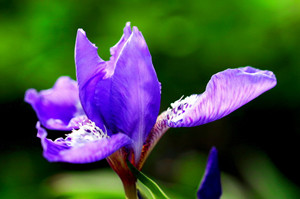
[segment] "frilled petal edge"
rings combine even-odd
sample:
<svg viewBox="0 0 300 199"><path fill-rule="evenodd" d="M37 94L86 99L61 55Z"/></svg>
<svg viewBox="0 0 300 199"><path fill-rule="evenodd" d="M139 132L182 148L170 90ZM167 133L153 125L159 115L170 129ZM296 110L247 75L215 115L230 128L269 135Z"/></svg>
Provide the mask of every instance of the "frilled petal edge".
<svg viewBox="0 0 300 199"><path fill-rule="evenodd" d="M79 123L87 119L80 104L78 90L77 82L66 76L61 76L56 82L52 89L44 90L38 92L34 89L28 89L25 94L25 101L31 105L35 111L39 119L44 126L49 129L60 130L70 130L74 128L78 128Z"/></svg>
<svg viewBox="0 0 300 199"><path fill-rule="evenodd" d="M207 85L205 92L199 95L196 94L189 96L182 100L181 99L170 105L173 108L168 110L167 122L170 127L189 127L196 126L211 122L221 118L227 115L260 95L266 91L274 87L277 84L275 75L270 71L257 69L247 66L249 67L245 67L234 69L228 69L213 75Z"/></svg>
<svg viewBox="0 0 300 199"><path fill-rule="evenodd" d="M51 162L58 162L79 163L77 164L85 163L89 163L93 162L98 161L107 157L122 147L131 144L131 139L127 135L119 133L112 136L108 138L104 138L100 140L88 142L81 146L72 147L65 144L63 139L58 139L54 141L47 139L47 133L45 129L41 127L40 122L38 122L36 126L38 132L37 136L41 139L43 150L43 154L46 159Z"/></svg>
<svg viewBox="0 0 300 199"><path fill-rule="evenodd" d="M206 168L204 176L202 180L198 191L197 194L198 199L219 199L222 193L220 173L218 163L218 155L217 148L213 147L210 152L208 159Z"/></svg>

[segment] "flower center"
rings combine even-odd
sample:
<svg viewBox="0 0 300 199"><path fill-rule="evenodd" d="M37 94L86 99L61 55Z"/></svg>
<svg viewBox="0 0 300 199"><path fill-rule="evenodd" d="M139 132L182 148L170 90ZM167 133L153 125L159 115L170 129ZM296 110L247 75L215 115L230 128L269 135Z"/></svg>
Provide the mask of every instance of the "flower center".
<svg viewBox="0 0 300 199"><path fill-rule="evenodd" d="M101 129L95 125L95 123L89 120L88 121L84 121L83 123L79 125L79 129L77 130L73 129L71 133L66 135L65 142L68 146L81 146L89 142L90 142L103 139L104 138L109 138L109 137L105 128L105 132Z"/></svg>
<svg viewBox="0 0 300 199"><path fill-rule="evenodd" d="M186 111L189 110L198 98L198 95L194 94L190 96L185 97L187 98L182 99L183 97L183 96L178 100L173 103L171 103L171 108L168 108L167 113L167 117L168 121L176 122L184 118L183 117L183 116Z"/></svg>

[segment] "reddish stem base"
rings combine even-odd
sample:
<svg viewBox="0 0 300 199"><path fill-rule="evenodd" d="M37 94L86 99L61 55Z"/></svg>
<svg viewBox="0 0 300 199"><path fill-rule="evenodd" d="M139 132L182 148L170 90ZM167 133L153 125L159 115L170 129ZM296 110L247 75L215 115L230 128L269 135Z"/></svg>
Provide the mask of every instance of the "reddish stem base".
<svg viewBox="0 0 300 199"><path fill-rule="evenodd" d="M137 179L133 175L127 165L126 160L128 157L128 153L124 150L126 149L122 148L120 149L111 155L107 158L106 158L111 167L119 176L123 184L124 190L125 190L125 194L127 199L137 199L137 192L136 185Z"/></svg>

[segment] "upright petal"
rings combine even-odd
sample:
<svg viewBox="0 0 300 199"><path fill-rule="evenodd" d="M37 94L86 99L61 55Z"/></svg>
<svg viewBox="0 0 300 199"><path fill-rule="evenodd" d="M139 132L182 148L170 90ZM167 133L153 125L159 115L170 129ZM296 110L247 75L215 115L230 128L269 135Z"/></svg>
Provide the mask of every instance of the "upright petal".
<svg viewBox="0 0 300 199"><path fill-rule="evenodd" d="M99 78L101 79L105 76L106 72L105 62L99 57L97 51L97 47L87 39L86 34L82 29L78 29L77 34L75 48L75 56L76 72L79 89L79 95L81 103L85 112L89 119L90 119L98 124L103 123L99 115L95 110L96 110L95 106L91 103L89 103L93 101L94 95L95 79Z"/></svg>
<svg viewBox="0 0 300 199"><path fill-rule="evenodd" d="M107 126L114 132L123 132L130 136L134 140L134 144L133 148L135 152L136 161L138 159L144 142L151 129L154 125L159 112L160 100L160 85L158 81L157 76L152 63L151 56L141 32L134 26L132 33L122 50L116 62L114 74L106 81L99 81L96 90L95 102L99 108Z"/></svg>
<svg viewBox="0 0 300 199"><path fill-rule="evenodd" d="M222 193L220 172L218 165L218 159L217 148L213 147L210 152L204 176L201 183L198 191L197 194L198 199L219 199Z"/></svg>
<svg viewBox="0 0 300 199"><path fill-rule="evenodd" d="M97 52L97 48L95 44L91 43L86 36L86 33L82 29L78 29L76 40L75 49L75 57L76 71L79 88L80 99L83 107L88 117L99 125L103 122L100 112L95 105L94 101L96 84L100 81L103 81L112 75L114 71L115 67L115 63L118 57L121 50L128 39L131 33L130 23L127 23L124 29L124 33L119 42L115 46L111 48L111 55L110 61L104 62L99 56ZM110 89L106 87L105 89Z"/></svg>
<svg viewBox="0 0 300 199"><path fill-rule="evenodd" d="M36 126L38 132L37 136L41 139L43 150L43 154L46 159L51 162L58 162L81 163L88 163L98 161L107 157L122 147L131 144L131 139L127 135L119 133L114 135L109 138L103 138L99 140L88 142L81 146L69 146L63 138L60 138L54 141L47 139L47 133L45 129L41 127L39 121Z"/></svg>
<svg viewBox="0 0 300 199"><path fill-rule="evenodd" d="M79 87L80 88L84 87L87 82L93 77L97 74L105 69L102 65L105 63L99 56L97 52L97 47L87 39L86 34L82 29L78 29L77 34L75 48L75 61L76 65L77 79Z"/></svg>
<svg viewBox="0 0 300 199"><path fill-rule="evenodd" d="M182 100L181 99L170 105L173 107L168 110L168 125L171 127L188 127L201 125L221 118L229 114L258 96L276 85L276 79L274 74L270 71L265 71L249 67L243 67L245 68L229 69L213 75L206 88L205 92L199 95L192 95Z"/></svg>
<svg viewBox="0 0 300 199"><path fill-rule="evenodd" d="M46 90L40 91L39 93L34 89L30 89L26 91L25 97L25 101L31 105L35 111L38 117L41 122L46 128L58 130L70 130L74 128L77 128L79 123L86 118L81 106L79 99L78 89L77 82L73 80L68 77L60 77L56 82L53 88Z"/></svg>
<svg viewBox="0 0 300 199"><path fill-rule="evenodd" d="M93 67L103 69L97 71L82 87L79 82L80 94L80 98L87 115L92 120L97 123L103 123L114 133L121 132L125 133L135 141L133 147L136 153L137 159L141 151L143 143L151 129L155 123L159 110L160 102L160 86L152 62L150 53L143 37L135 26L131 32L129 22L124 29L124 34L119 42L111 50L112 55L111 60L97 66L97 62L93 63L88 63L76 61L77 71L77 75L80 80L81 68L85 68L85 64L93 65ZM89 49L95 47L87 40L81 40L77 39L76 46L76 55L75 60L84 58L88 54L80 53L83 51L78 48L80 42L84 42L89 43Z"/></svg>
<svg viewBox="0 0 300 199"><path fill-rule="evenodd" d="M123 30L124 33L118 43L114 46L110 48L110 53L111 55L110 60L111 64L109 65L114 65L115 61L117 61L117 59L125 44L130 36L132 32L131 29L130 22L127 22L125 28Z"/></svg>

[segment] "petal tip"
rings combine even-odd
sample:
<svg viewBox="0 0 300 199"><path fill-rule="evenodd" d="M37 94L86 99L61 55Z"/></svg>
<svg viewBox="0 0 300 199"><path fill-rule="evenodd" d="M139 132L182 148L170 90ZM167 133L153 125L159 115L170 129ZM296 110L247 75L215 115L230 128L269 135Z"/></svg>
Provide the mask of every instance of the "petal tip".
<svg viewBox="0 0 300 199"><path fill-rule="evenodd" d="M86 35L85 31L81 28L80 27L77 31L77 35L82 35L86 36Z"/></svg>
<svg viewBox="0 0 300 199"><path fill-rule="evenodd" d="M133 25L132 31L135 36L138 36L143 37L141 32L142 31L139 31L138 27L134 26ZM143 39L144 39L145 38L143 38Z"/></svg>
<svg viewBox="0 0 300 199"><path fill-rule="evenodd" d="M266 70L262 70L255 68L251 66L245 66L247 67L243 67L239 69L243 72L243 74L256 76L261 77L262 77L270 82L270 87L269 89L273 88L277 83L277 80L275 75L272 71Z"/></svg>
<svg viewBox="0 0 300 199"><path fill-rule="evenodd" d="M221 180L220 172L218 164L217 150L214 146L210 151L204 176L202 180L198 191L197 194L198 199L219 199L222 193Z"/></svg>
<svg viewBox="0 0 300 199"><path fill-rule="evenodd" d="M126 24L124 28L124 33L128 31L128 29L130 33L131 31L131 22L126 22Z"/></svg>
<svg viewBox="0 0 300 199"><path fill-rule="evenodd" d="M213 146L210 151L211 154L213 154L213 156L217 155L218 152L215 146Z"/></svg>
<svg viewBox="0 0 300 199"><path fill-rule="evenodd" d="M35 103L33 102L37 99L38 95L38 91L37 93L36 89L30 88L32 89L28 89L25 93L24 101L30 104Z"/></svg>
<svg viewBox="0 0 300 199"><path fill-rule="evenodd" d="M259 75L263 75L275 80L276 82L276 78L275 75L272 71L266 70L262 70L255 68L251 66L248 66L244 67L238 68L241 69L239 70L246 74Z"/></svg>
<svg viewBox="0 0 300 199"><path fill-rule="evenodd" d="M127 22L123 30L123 32L125 40L127 40L132 33L131 24L131 22Z"/></svg>
<svg viewBox="0 0 300 199"><path fill-rule="evenodd" d="M36 124L36 129L38 130L37 135L37 137L42 139L47 137L47 132L46 131L41 125L41 124L39 120Z"/></svg>
<svg viewBox="0 0 300 199"><path fill-rule="evenodd" d="M86 33L83 29L79 28L77 31L76 41L75 48L75 58L76 56L76 52L80 50L80 49L83 50L89 50L90 47L92 47L97 50L97 46L94 43L90 42L86 35Z"/></svg>
<svg viewBox="0 0 300 199"><path fill-rule="evenodd" d="M141 32L136 26L133 26L132 31L132 33L129 39L127 39L132 41L130 42L132 42L138 47L145 53L149 56L151 57L147 44Z"/></svg>

